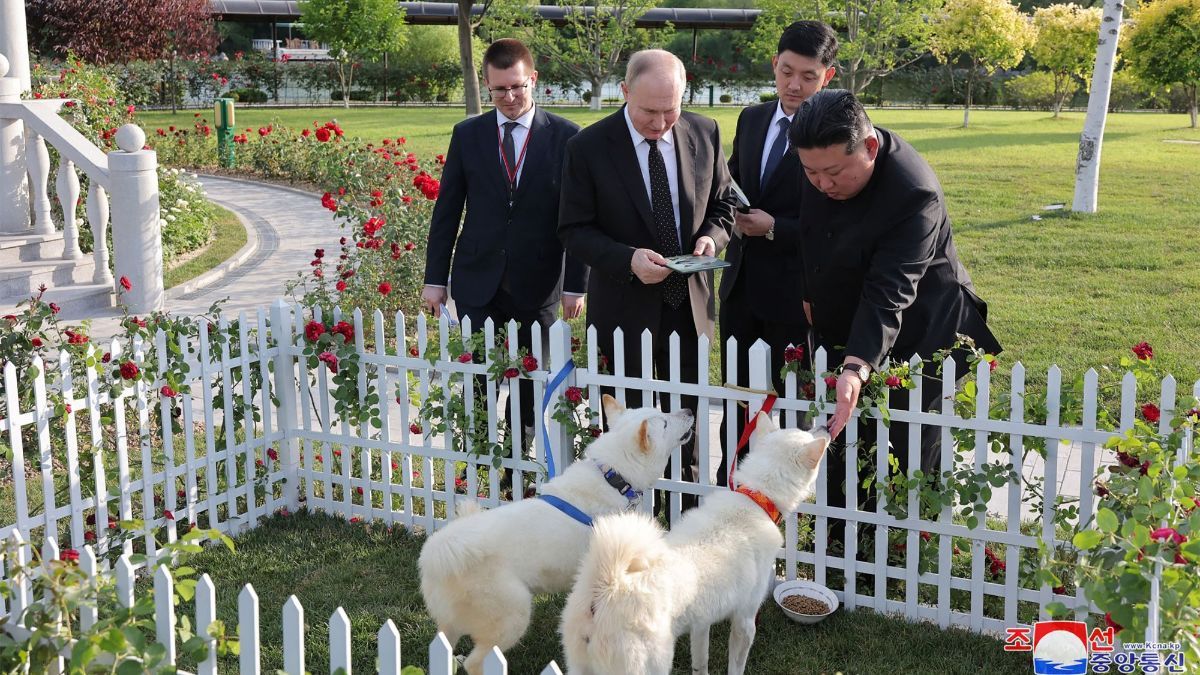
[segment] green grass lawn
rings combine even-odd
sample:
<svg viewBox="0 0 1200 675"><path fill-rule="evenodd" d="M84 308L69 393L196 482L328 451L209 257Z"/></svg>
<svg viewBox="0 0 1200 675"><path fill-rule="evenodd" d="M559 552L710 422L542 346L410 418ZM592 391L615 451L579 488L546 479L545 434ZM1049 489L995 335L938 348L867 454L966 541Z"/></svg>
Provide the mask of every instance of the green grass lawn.
<svg viewBox="0 0 1200 675"><path fill-rule="evenodd" d="M1035 383L1054 362L1064 368L1067 381L1089 368L1112 362L1132 344L1147 339L1176 376L1188 384L1200 374L1200 344L1190 333L1200 322L1200 237L1200 132L1186 127L1186 115L1111 114L1104 145L1099 214L1032 219L1044 205L1072 201L1076 150L1083 114L1066 112L1057 120L1042 112L973 111L969 130L961 128L961 110L871 110L875 122L898 132L913 143L935 168L944 186L961 256L990 310L989 320L1006 349L1002 362L1022 361ZM336 117L350 135L372 140L404 136L412 150L423 156L445 152L452 125L463 118L458 108L241 109L238 127L256 127L277 119L296 128ZM697 108L719 121L728 153L739 108ZM172 116L168 113L141 113L140 122L148 128L191 123L191 111ZM569 108L557 111L585 125L608 113Z"/></svg>
<svg viewBox="0 0 1200 675"><path fill-rule="evenodd" d="M190 280L218 266L232 256L246 244L247 238L246 229L236 215L226 209L213 205L216 215L212 240L194 256L164 271L164 288L170 288Z"/></svg>
<svg viewBox="0 0 1200 675"><path fill-rule="evenodd" d="M245 583L252 583L260 601L263 669L266 673L282 667L282 605L294 593L305 607L307 668L314 673L328 671L328 617L341 605L352 621L354 670L373 673L377 630L390 617L402 635L404 663L426 667L428 644L436 631L421 601L416 564L423 538L397 529L389 533L379 526L351 525L335 517L303 513L267 519L260 526L237 539L237 554L216 546L188 562L200 572L209 574L217 588L218 614L232 630L236 622L236 597ZM894 673L1029 673L1029 656L1003 652L1001 640L956 629L947 631L865 611L841 612L813 627L791 623L769 599L760 613L759 629L746 671L758 675L793 675L840 672L878 675ZM557 630L563 595L538 598L533 622L523 641L507 653L511 673L536 673L552 658L564 666ZM723 672L726 661L727 624L713 628L710 661L711 672ZM690 657L686 637L677 646L674 672L689 672ZM221 669L237 666L232 660Z"/></svg>

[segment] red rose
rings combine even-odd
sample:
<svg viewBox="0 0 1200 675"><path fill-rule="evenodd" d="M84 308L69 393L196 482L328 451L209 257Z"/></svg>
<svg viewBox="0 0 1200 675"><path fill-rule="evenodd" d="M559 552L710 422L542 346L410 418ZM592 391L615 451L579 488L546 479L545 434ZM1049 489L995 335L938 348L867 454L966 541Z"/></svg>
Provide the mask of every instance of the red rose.
<svg viewBox="0 0 1200 675"><path fill-rule="evenodd" d="M1143 341L1130 348L1140 360L1148 360L1153 358L1153 348L1145 341Z"/></svg>
<svg viewBox="0 0 1200 675"><path fill-rule="evenodd" d="M1057 586L1052 588L1052 592L1056 594L1066 594L1066 586Z"/></svg>
<svg viewBox="0 0 1200 675"><path fill-rule="evenodd" d="M306 138L310 136L311 132L308 128L302 130L301 135L301 136Z"/></svg>
<svg viewBox="0 0 1200 675"><path fill-rule="evenodd" d="M1125 466L1133 468L1139 466L1139 462L1136 457L1122 451L1118 451L1116 454L1117 459Z"/></svg>
<svg viewBox="0 0 1200 675"><path fill-rule="evenodd" d="M1104 619L1106 627L1111 628L1118 633L1122 631L1124 627L1114 621L1110 613L1105 613Z"/></svg>
<svg viewBox="0 0 1200 675"><path fill-rule="evenodd" d="M337 211L337 203L332 194L327 192L322 195L321 202L323 207L331 211Z"/></svg>
<svg viewBox="0 0 1200 675"><path fill-rule="evenodd" d="M392 287L390 283L386 281L379 284L378 289L379 293L386 296L391 293Z"/></svg>
<svg viewBox="0 0 1200 675"><path fill-rule="evenodd" d="M89 531L84 532L84 540L88 543L92 543L96 541L96 535L94 531Z"/></svg>
<svg viewBox="0 0 1200 675"><path fill-rule="evenodd" d="M120 285L125 291L129 291L132 289L132 285L130 281L127 276L121 276L119 280Z"/></svg>
<svg viewBox="0 0 1200 675"><path fill-rule="evenodd" d="M994 371L998 366L998 361L994 358L989 361L989 372Z"/></svg>
<svg viewBox="0 0 1200 675"><path fill-rule="evenodd" d="M1159 408L1155 405L1151 403L1148 403L1143 405L1141 409L1143 416L1147 422L1154 423L1159 422L1161 415Z"/></svg>
<svg viewBox="0 0 1200 675"><path fill-rule="evenodd" d="M930 532L926 531L920 531L920 537L922 540L927 542L931 540L932 537Z"/></svg>
<svg viewBox="0 0 1200 675"><path fill-rule="evenodd" d="M131 361L126 361L121 363L119 369L121 377L127 380L132 380L138 377L139 373L139 369L137 365Z"/></svg>
<svg viewBox="0 0 1200 675"><path fill-rule="evenodd" d="M305 333L306 339L310 342L317 342L321 335L325 333L325 327L322 323L314 321L309 321L305 327Z"/></svg>
<svg viewBox="0 0 1200 675"><path fill-rule="evenodd" d="M409 349L409 354L413 357L417 357L419 354L418 347L414 346Z"/></svg>
<svg viewBox="0 0 1200 675"><path fill-rule="evenodd" d="M34 337L31 341L32 346L35 348L39 348L43 346L43 341L38 337Z"/></svg>
<svg viewBox="0 0 1200 675"><path fill-rule="evenodd" d="M169 510L164 510L163 513L164 516L167 520L174 521L175 519L173 512Z"/></svg>
<svg viewBox="0 0 1200 675"><path fill-rule="evenodd" d="M323 258L325 254L324 248L319 248L314 250L314 257L318 259Z"/></svg>
<svg viewBox="0 0 1200 675"><path fill-rule="evenodd" d="M363 493L363 488L361 487L356 487L356 492L358 495L362 495Z"/></svg>
<svg viewBox="0 0 1200 675"><path fill-rule="evenodd" d="M1162 527L1151 532L1150 537L1153 540L1161 541L1169 539L1176 544L1180 544L1186 541L1187 537L1179 533L1175 528L1167 527Z"/></svg>
<svg viewBox="0 0 1200 675"><path fill-rule="evenodd" d="M412 434L422 434L422 428L420 424L415 422L411 423L409 429Z"/></svg>
<svg viewBox="0 0 1200 675"><path fill-rule="evenodd" d="M580 403L583 398L583 392L579 387L571 386L573 387L568 387L565 393L565 398L572 403Z"/></svg>
<svg viewBox="0 0 1200 675"><path fill-rule="evenodd" d="M592 437L596 438L600 437L602 433L602 429L598 426L589 426L589 431Z"/></svg>
<svg viewBox="0 0 1200 675"><path fill-rule="evenodd" d="M411 242L407 242L404 247L406 251L411 251L415 249L416 247L415 243Z"/></svg>
<svg viewBox="0 0 1200 675"><path fill-rule="evenodd" d="M335 374L338 372L338 359L336 355L331 352L326 351L321 353L318 358L320 362L325 362L328 366L330 371Z"/></svg>
<svg viewBox="0 0 1200 675"><path fill-rule="evenodd" d="M315 134L318 141L322 142L322 143L330 141L330 131L323 127L316 130Z"/></svg>
<svg viewBox="0 0 1200 675"><path fill-rule="evenodd" d="M111 353L107 352L105 352L102 357L102 363L109 363L111 360Z"/></svg>
<svg viewBox="0 0 1200 675"><path fill-rule="evenodd" d="M836 376L831 375L823 377L826 387L831 389L836 387L838 379Z"/></svg>
<svg viewBox="0 0 1200 675"><path fill-rule="evenodd" d="M1187 560L1183 557L1181 553L1176 552L1174 558L1174 564L1187 564Z"/></svg>
<svg viewBox="0 0 1200 675"><path fill-rule="evenodd" d="M803 394L806 399L811 399L815 398L815 387L813 383L805 383L801 388Z"/></svg>
<svg viewBox="0 0 1200 675"><path fill-rule="evenodd" d="M1095 485L1095 494L1101 497L1105 497L1111 494L1107 487L1101 483L1097 482Z"/></svg>
<svg viewBox="0 0 1200 675"><path fill-rule="evenodd" d="M342 292L346 291L347 285L344 280L339 280L335 286L337 291Z"/></svg>
<svg viewBox="0 0 1200 675"><path fill-rule="evenodd" d="M885 383L889 388L897 388L901 387L902 383L901 378L895 375L891 375L886 378Z"/></svg>
<svg viewBox="0 0 1200 675"><path fill-rule="evenodd" d="M278 453L276 449L272 447L273 448L268 448L267 453L268 458L274 461L278 461Z"/></svg>
<svg viewBox="0 0 1200 675"><path fill-rule="evenodd" d="M54 314L58 314L61 310L60 306L55 303L49 303L49 307L53 315Z"/></svg>
<svg viewBox="0 0 1200 675"><path fill-rule="evenodd" d="M473 354L470 352L461 353L457 359L459 363L468 363L472 362L473 358Z"/></svg>
<svg viewBox="0 0 1200 675"><path fill-rule="evenodd" d="M533 355L527 355L523 357L521 364L526 372L538 370L538 361Z"/></svg>
<svg viewBox="0 0 1200 675"><path fill-rule="evenodd" d="M517 368L509 368L504 371L504 378L510 379L518 377L521 374Z"/></svg>
<svg viewBox="0 0 1200 675"><path fill-rule="evenodd" d="M79 552L74 549L65 549L60 552L60 561L72 563L77 563L79 559Z"/></svg>
<svg viewBox="0 0 1200 675"><path fill-rule="evenodd" d="M787 347L784 351L783 358L785 363L792 363L801 360L803 356L803 349L795 347Z"/></svg>
<svg viewBox="0 0 1200 675"><path fill-rule="evenodd" d="M173 398L177 396L177 392L168 385L164 385L160 390L161 395L168 398Z"/></svg>
<svg viewBox="0 0 1200 675"><path fill-rule="evenodd" d="M332 332L342 335L347 344L354 341L354 329L353 325L345 321L340 321L333 327Z"/></svg>

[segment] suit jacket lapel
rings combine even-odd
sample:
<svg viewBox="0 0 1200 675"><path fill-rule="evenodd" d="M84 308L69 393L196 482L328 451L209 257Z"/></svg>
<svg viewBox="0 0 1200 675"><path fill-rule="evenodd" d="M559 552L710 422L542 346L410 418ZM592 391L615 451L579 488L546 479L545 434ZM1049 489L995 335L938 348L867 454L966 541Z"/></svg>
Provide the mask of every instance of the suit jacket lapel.
<svg viewBox="0 0 1200 675"><path fill-rule="evenodd" d="M640 167L622 108L611 116L612 120L609 135L612 145L612 156L616 174L620 179L631 198L646 228L657 238L650 201L642 177Z"/></svg>
<svg viewBox="0 0 1200 675"><path fill-rule="evenodd" d="M538 107L532 120L528 138L528 147L522 164L521 175L514 197L514 207L529 190L527 186L530 184L533 173L546 170L548 156L552 146L548 115ZM519 146L515 151L520 154Z"/></svg>
<svg viewBox="0 0 1200 675"><path fill-rule="evenodd" d="M764 106L765 110L754 112L759 113L751 118L749 128L749 139L754 147L741 149L749 164L742 167L743 182L741 186L753 203L757 202L763 191L764 186L760 185L761 171L765 140L775 108Z"/></svg>
<svg viewBox="0 0 1200 675"><path fill-rule="evenodd" d="M694 162L696 158L695 142L689 126L682 114L673 127L673 132L677 159L680 221L679 225L682 253L689 253L694 229L694 201L697 190Z"/></svg>
<svg viewBox="0 0 1200 675"><path fill-rule="evenodd" d="M482 148L484 166L490 164L493 168L489 171L484 171L485 175L491 176L495 188L506 203L508 194L507 179L503 165L500 159L499 142L499 128L497 124L497 111L493 109L477 117L478 126L477 133L477 147Z"/></svg>

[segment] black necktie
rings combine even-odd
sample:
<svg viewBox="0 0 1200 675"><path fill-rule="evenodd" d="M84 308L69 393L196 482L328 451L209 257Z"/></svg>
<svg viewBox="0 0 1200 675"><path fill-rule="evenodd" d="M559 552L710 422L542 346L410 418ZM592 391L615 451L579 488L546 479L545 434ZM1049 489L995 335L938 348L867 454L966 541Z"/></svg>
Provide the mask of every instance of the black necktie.
<svg viewBox="0 0 1200 675"><path fill-rule="evenodd" d="M660 253L665 257L681 255L681 247L673 209L669 182L663 157L658 148L656 140L647 140L649 147L649 171L652 207ZM679 308L687 300L687 283L682 275L672 272L663 282L664 301L672 308Z"/></svg>
<svg viewBox="0 0 1200 675"><path fill-rule="evenodd" d="M508 181L510 196L515 188L517 167L516 162L515 145L513 137L513 130L518 126L517 122L510 121L503 124L505 131L503 136L502 147L505 163L506 180Z"/></svg>
<svg viewBox="0 0 1200 675"><path fill-rule="evenodd" d="M789 120L786 118L780 118L777 123L779 131L769 151L764 169L761 178L760 187L767 185L772 174L779 164L782 159L788 143L787 135L788 135Z"/></svg>

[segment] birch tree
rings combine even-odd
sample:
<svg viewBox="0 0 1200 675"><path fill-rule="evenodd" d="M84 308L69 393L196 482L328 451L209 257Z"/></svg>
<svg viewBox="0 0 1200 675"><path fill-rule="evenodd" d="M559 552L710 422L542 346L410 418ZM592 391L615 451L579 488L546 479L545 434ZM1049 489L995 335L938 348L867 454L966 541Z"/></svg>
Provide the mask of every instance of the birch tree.
<svg viewBox="0 0 1200 675"><path fill-rule="evenodd" d="M1112 77L1115 65L1124 5L1122 0L1106 0L1100 25L1087 114L1077 156L1075 192L1072 207L1074 211L1092 213L1097 210L1098 182L1101 150L1111 87Z"/></svg>

